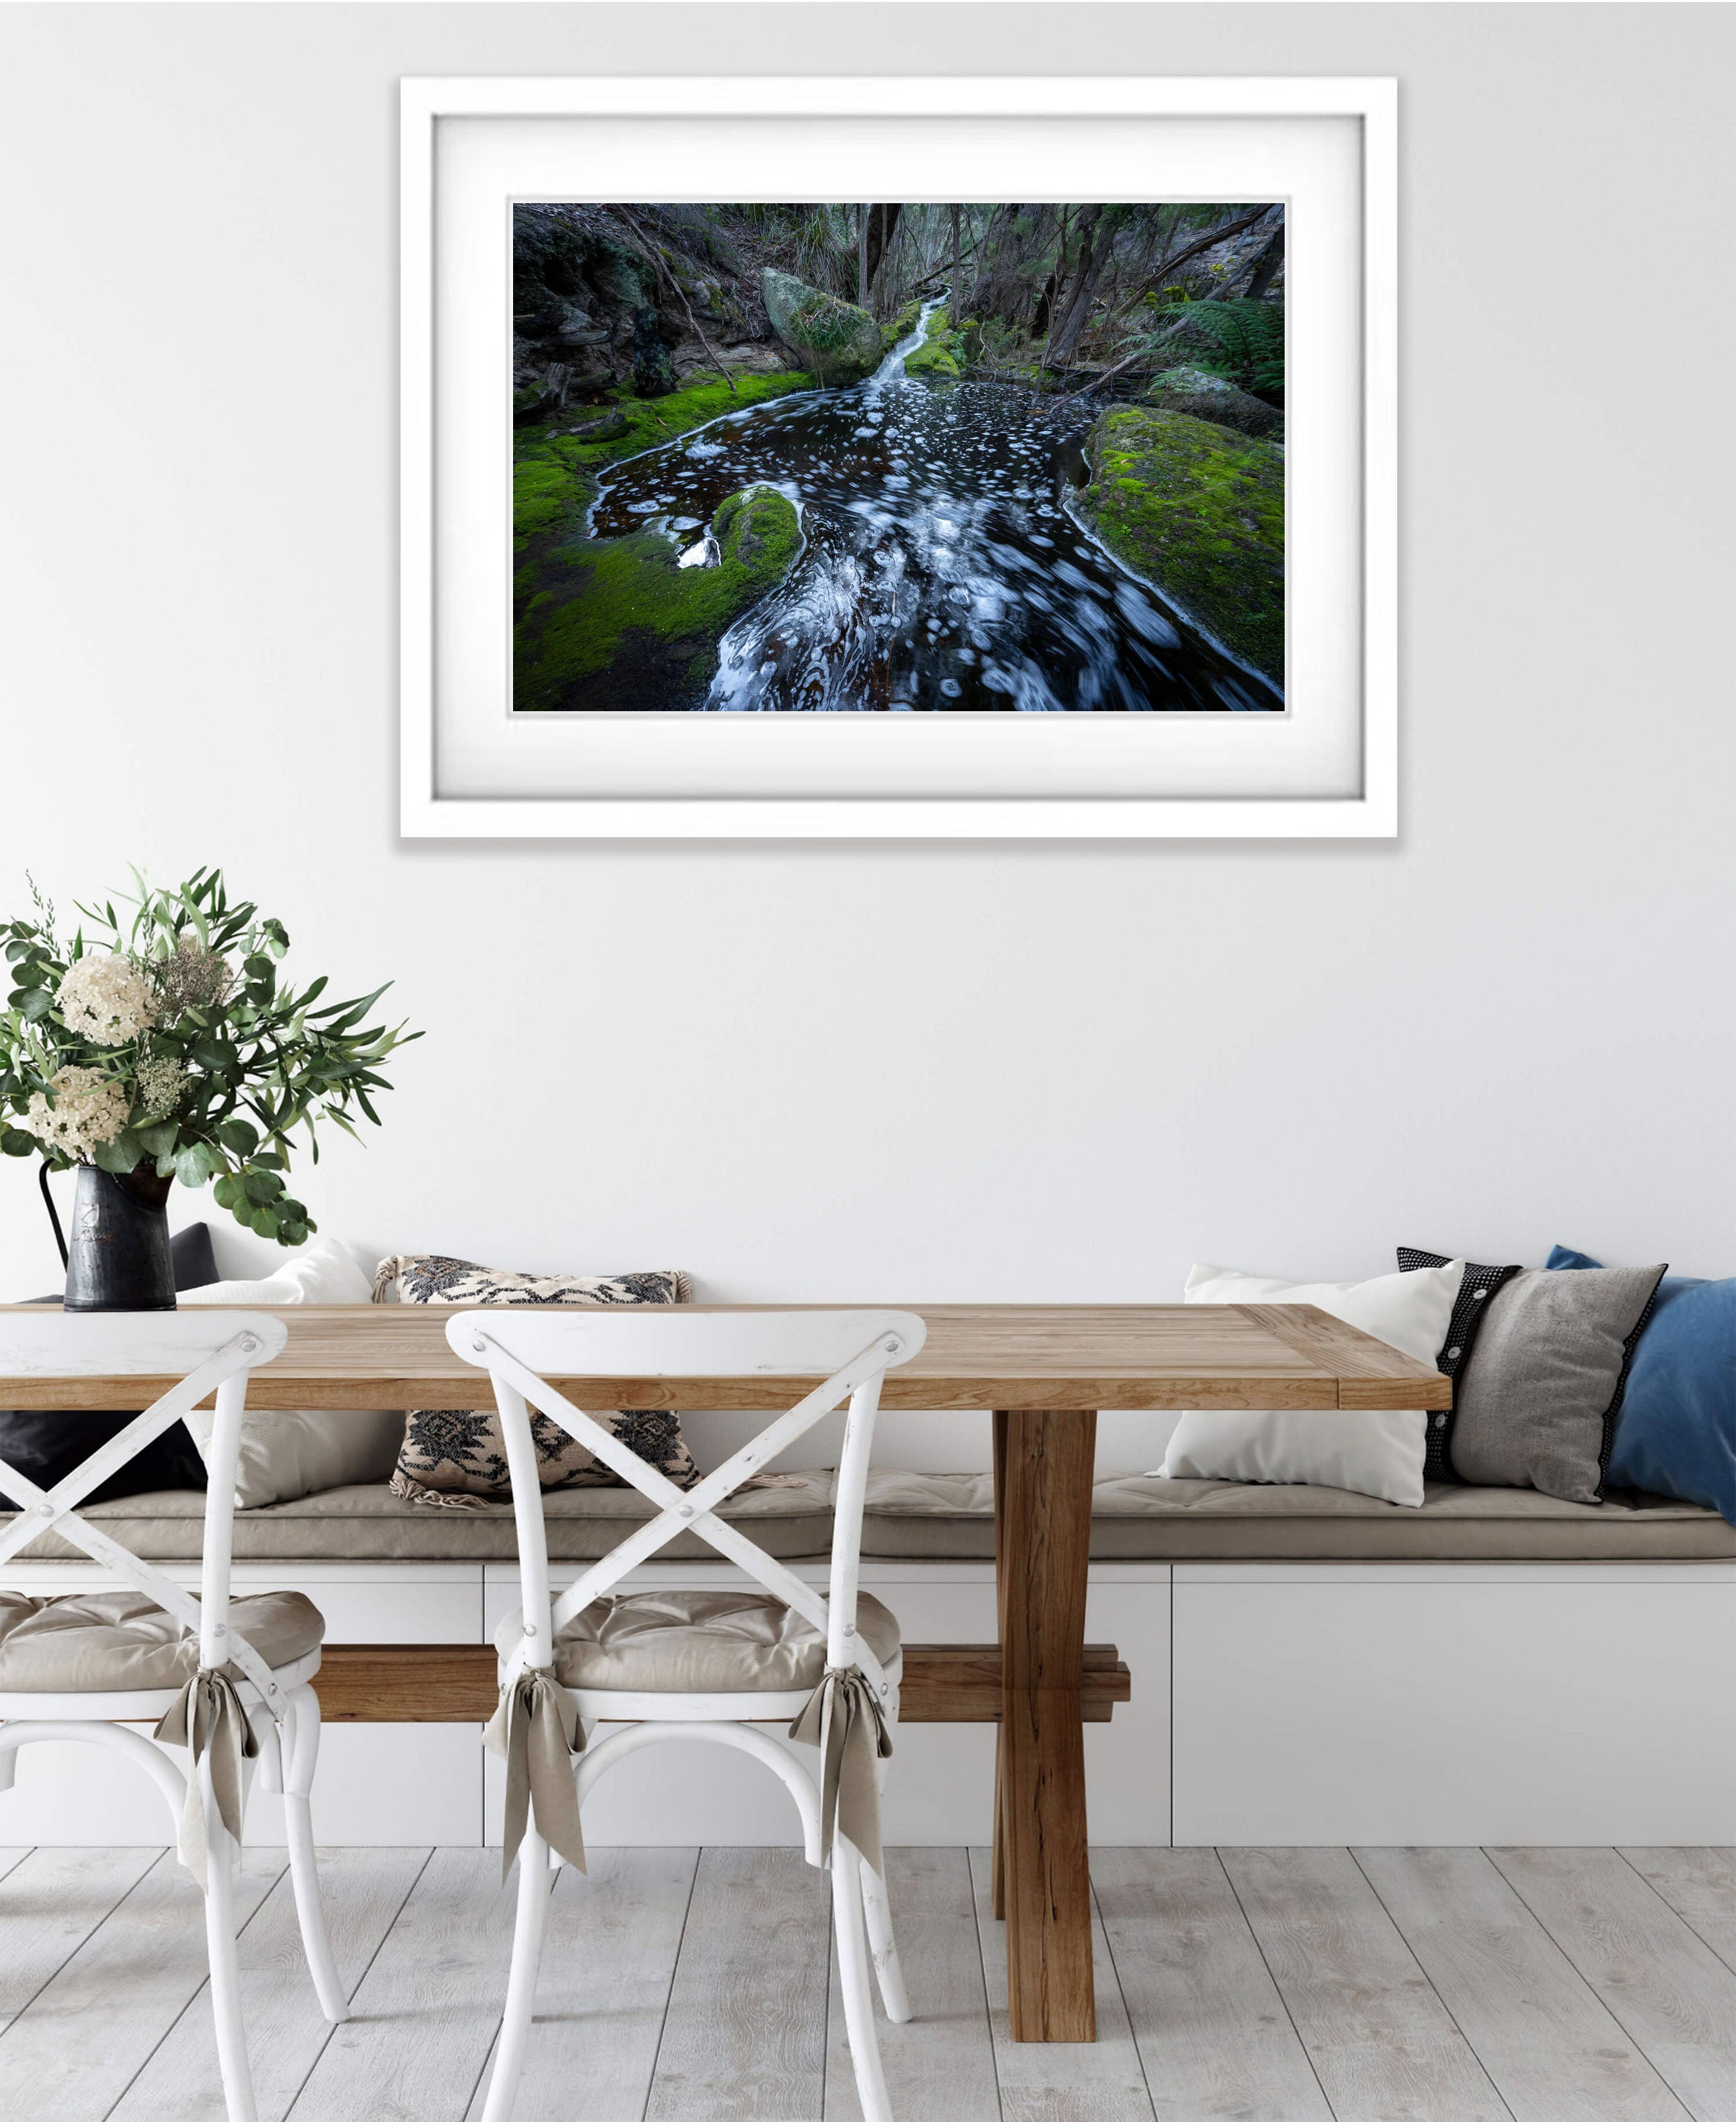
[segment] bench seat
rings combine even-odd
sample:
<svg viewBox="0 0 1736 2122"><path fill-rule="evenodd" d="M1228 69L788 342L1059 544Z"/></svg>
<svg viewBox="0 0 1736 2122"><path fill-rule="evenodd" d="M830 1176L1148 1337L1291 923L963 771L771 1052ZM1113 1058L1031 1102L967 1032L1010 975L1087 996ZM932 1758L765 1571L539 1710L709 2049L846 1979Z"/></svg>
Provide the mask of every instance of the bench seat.
<svg viewBox="0 0 1736 2122"><path fill-rule="evenodd" d="M1096 1483L1091 1553L1094 1561L1669 1562L1736 1559L1736 1530L1712 1511L1655 1498L1623 1496L1595 1507L1566 1503L1525 1489L1430 1484L1421 1507L1403 1507L1342 1490L1306 1485L1259 1485L1134 1475ZM381 1484L334 1489L300 1500L236 1512L234 1552L237 1562L510 1562L516 1553L510 1505L452 1509L406 1501ZM871 1474L862 1551L865 1559L922 1561L992 1559L992 1489L988 1473L922 1474L884 1467ZM829 1546L831 1474L823 1470L780 1477L778 1484L738 1493L720 1515L752 1524L753 1536L768 1552L786 1561L824 1556ZM178 1489L88 1506L83 1514L152 1561L194 1562L201 1551L203 1495ZM609 1550L651 1507L634 1489L594 1488L551 1491L544 1497L550 1559L561 1563L590 1560ZM51 1532L24 1549L21 1560L82 1560L81 1552ZM712 1560L714 1553L693 1534L684 1534L661 1552L668 1560Z"/></svg>

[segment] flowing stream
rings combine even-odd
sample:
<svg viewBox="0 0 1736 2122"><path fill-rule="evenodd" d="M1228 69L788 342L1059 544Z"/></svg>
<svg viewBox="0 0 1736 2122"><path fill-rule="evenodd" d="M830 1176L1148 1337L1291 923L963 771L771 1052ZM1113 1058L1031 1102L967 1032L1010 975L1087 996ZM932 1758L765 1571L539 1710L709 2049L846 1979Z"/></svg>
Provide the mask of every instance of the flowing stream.
<svg viewBox="0 0 1736 2122"><path fill-rule="evenodd" d="M798 393L727 414L690 435L618 465L604 481L590 516L592 535L659 527L684 543L682 565L711 564L716 557L704 526L727 495L755 481L775 486L798 505L805 543L788 577L726 633L706 711L1109 711L1281 709L1281 694L1197 629L1157 591L1124 571L1069 512L1069 494L1086 476L1081 447L1094 410L1006 385L929 382L905 376L903 358L922 344L931 301L917 328L866 381L849 388Z"/></svg>

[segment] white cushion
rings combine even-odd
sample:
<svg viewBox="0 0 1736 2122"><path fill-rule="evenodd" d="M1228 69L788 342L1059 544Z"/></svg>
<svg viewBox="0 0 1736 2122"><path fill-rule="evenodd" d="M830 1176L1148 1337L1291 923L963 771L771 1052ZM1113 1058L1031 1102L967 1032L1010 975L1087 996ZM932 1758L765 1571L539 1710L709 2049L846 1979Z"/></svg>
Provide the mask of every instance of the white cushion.
<svg viewBox="0 0 1736 2122"><path fill-rule="evenodd" d="M1423 1504L1426 1412L1419 1410L1199 1411L1184 1413L1172 1434L1161 1476L1271 1483L1304 1483L1357 1492L1412 1507ZM1360 1283L1296 1283L1208 1264L1196 1264L1188 1276L1184 1298L1190 1303L1290 1303L1314 1305L1419 1361L1432 1364L1444 1340L1465 1268L1463 1260L1440 1268L1388 1274Z"/></svg>
<svg viewBox="0 0 1736 2122"><path fill-rule="evenodd" d="M236 1474L236 1507L246 1508L294 1500L320 1490L390 1479L403 1438L404 1418L402 1411L315 1409L278 1412L254 1409L244 1414ZM372 1293L368 1278L344 1246L333 1238L317 1236L292 1255L268 1278L221 1282L184 1291L178 1298L178 1306L366 1303ZM208 1469L214 1414L209 1410L189 1414L185 1423Z"/></svg>

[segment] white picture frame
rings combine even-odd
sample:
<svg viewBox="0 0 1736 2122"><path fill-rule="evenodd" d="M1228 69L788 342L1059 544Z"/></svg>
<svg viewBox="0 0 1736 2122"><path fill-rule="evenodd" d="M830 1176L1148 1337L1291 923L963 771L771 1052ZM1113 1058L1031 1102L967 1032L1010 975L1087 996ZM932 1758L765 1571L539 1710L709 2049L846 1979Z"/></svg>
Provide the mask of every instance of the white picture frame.
<svg viewBox="0 0 1736 2122"><path fill-rule="evenodd" d="M407 839L1390 838L1397 834L1397 83L1387 78L786 79L405 79L401 84L401 832ZM511 198L562 196L550 174L574 170L581 199L586 158L629 128L661 142L659 171L669 169L672 143L693 140L696 168L711 142L825 138L850 176L893 147L945 164L945 143L968 122L1009 170L1153 143L1174 159L1198 152L1218 180L1202 197L1276 197L1272 171L1320 167L1316 255L1339 261L1315 319L1351 375L1318 415L1292 408L1288 508L1308 514L1320 587L1299 591L1295 538L1288 538L1290 681L1283 715L543 716L512 717L501 641L509 609L506 543L492 513L507 419L503 325L454 327L450 292L460 270L493 276L504 305ZM882 183L861 196L1114 197L1094 165L1084 190L939 190ZM740 180L739 159L730 169L730 198L785 195ZM725 194L678 181L659 195L701 199ZM1292 259L1307 219L1291 207ZM969 746L982 760L982 787L973 786ZM1188 196L1147 186L1119 196Z"/></svg>

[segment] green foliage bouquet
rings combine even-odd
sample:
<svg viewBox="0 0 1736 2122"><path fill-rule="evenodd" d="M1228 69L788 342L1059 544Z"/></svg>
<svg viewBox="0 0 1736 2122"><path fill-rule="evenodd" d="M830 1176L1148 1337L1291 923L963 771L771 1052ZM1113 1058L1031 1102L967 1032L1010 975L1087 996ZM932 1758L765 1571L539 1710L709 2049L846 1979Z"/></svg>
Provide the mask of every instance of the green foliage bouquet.
<svg viewBox="0 0 1736 2122"><path fill-rule="evenodd" d="M0 1149L15 1157L40 1152L52 1170L88 1162L107 1172L198 1187L214 1179L216 1201L259 1235L296 1246L317 1227L286 1186L292 1130L301 1126L317 1161L317 1124L328 1120L353 1136L356 1113L378 1125L371 1094L390 1087L376 1065L417 1033L363 1024L385 988L359 999L321 1004L324 976L298 993L278 976L290 942L282 923L228 897L222 872L202 868L175 890L150 890L140 876L128 920L111 904L77 909L84 921L68 946L56 937L54 909L31 886L35 916L0 924L12 984L0 1022Z"/></svg>

